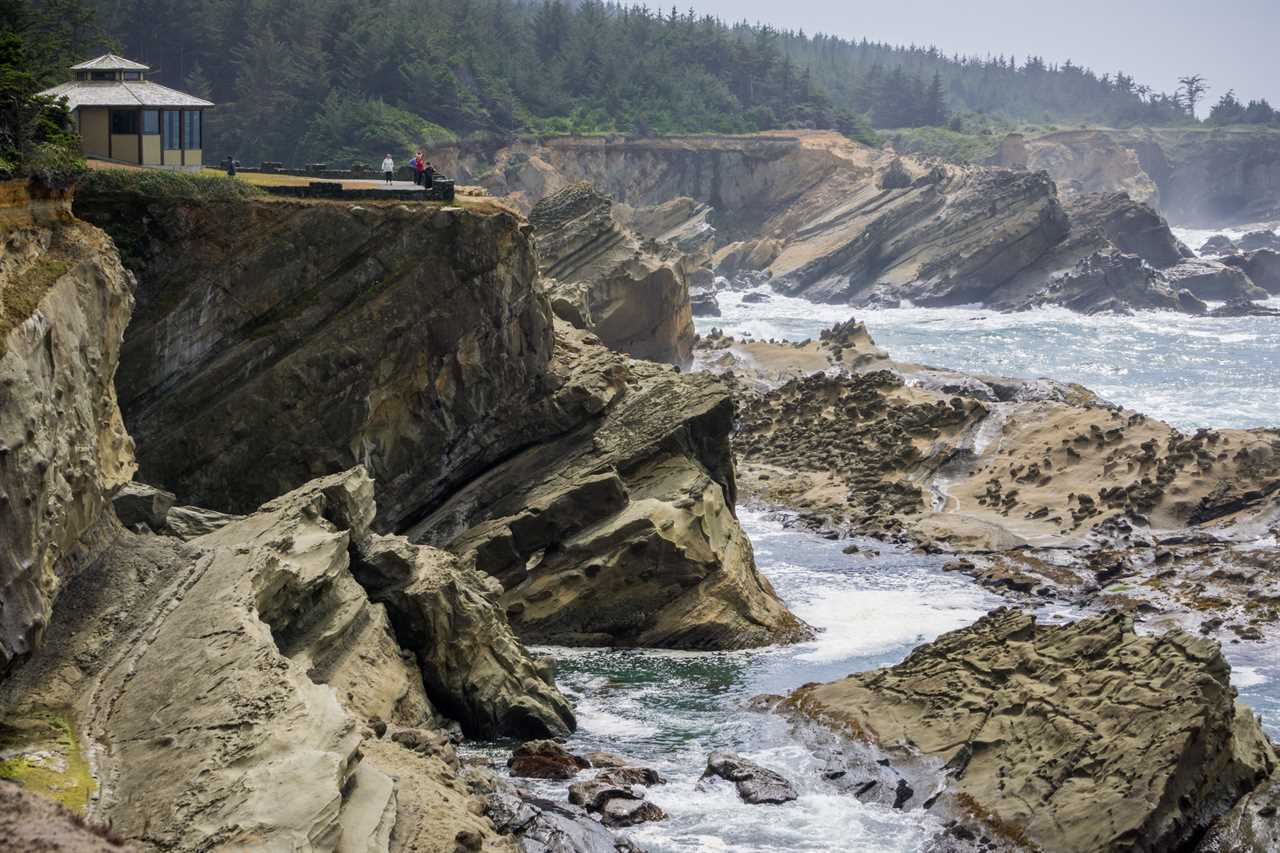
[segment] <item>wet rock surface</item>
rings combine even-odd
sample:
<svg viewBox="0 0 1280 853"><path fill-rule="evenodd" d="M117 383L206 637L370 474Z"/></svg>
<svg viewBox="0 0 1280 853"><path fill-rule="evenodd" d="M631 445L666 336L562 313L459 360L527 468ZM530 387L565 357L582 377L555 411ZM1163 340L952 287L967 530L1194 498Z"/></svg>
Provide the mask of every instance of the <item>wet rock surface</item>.
<svg viewBox="0 0 1280 853"><path fill-rule="evenodd" d="M1039 626L1033 617L1002 608L974 624L916 649L899 665L797 690L784 704L792 710L906 758L919 753L939 759L953 804L1007 837L1057 851L1086 851L1110 849L1167 850L1190 844L1273 771L1277 759L1252 713L1235 703L1227 666L1216 644L1178 632L1155 637L1135 635L1128 617L1117 613L1059 626Z"/></svg>
<svg viewBox="0 0 1280 853"><path fill-rule="evenodd" d="M708 757L707 767L703 775L703 781L717 778L733 782L740 798L748 804L780 804L795 800L798 796L793 784L778 773L731 753L715 752Z"/></svg>
<svg viewBox="0 0 1280 853"><path fill-rule="evenodd" d="M571 753L555 741L544 739L526 742L515 749L507 764L513 775L531 778L558 779L570 779L591 765L588 760Z"/></svg>

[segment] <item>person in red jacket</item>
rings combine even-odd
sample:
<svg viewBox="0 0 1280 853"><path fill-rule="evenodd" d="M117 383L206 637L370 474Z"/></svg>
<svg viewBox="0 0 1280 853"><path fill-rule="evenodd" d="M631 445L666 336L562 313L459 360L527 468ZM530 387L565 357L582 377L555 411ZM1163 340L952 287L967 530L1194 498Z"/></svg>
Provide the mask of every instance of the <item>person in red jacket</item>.
<svg viewBox="0 0 1280 853"><path fill-rule="evenodd" d="M415 179L415 184L420 186L423 185L424 171L426 165L423 153L420 149L413 160Z"/></svg>

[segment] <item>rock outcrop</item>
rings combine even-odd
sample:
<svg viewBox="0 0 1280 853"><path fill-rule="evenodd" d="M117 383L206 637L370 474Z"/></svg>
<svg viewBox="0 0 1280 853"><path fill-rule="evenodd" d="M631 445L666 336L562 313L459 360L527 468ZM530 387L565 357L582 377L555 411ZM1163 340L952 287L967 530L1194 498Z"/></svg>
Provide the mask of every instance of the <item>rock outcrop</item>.
<svg viewBox="0 0 1280 853"><path fill-rule="evenodd" d="M1240 269L1246 273L1250 281L1271 295L1280 295L1280 252L1266 249L1261 249L1249 253L1229 255L1221 258L1223 263Z"/></svg>
<svg viewBox="0 0 1280 853"><path fill-rule="evenodd" d="M558 315L582 329L595 333L607 346L638 358L689 366L694 334L684 255L674 245L643 241L614 218L612 200L581 182L537 203L530 214L542 273L551 279L552 305Z"/></svg>
<svg viewBox="0 0 1280 853"><path fill-rule="evenodd" d="M64 724L83 737L97 787L90 810L123 836L145 840L149 849L198 850L241 845L263 850L388 850L393 829L398 838L441 837L441 826L497 834L479 818L445 737L400 735L439 724L444 709L475 734L565 734L574 718L542 667L513 638L482 577L434 550L384 540L368 530L375 513L370 479L359 469L317 480L206 536L189 541L121 532L101 558L77 577L55 610L56 640L0 688L0 707L11 726L69 712ZM407 629L394 604L376 604L357 580L377 571L375 591L388 589L388 546L414 576L406 588L421 622ZM86 759L64 761L72 769Z"/></svg>
<svg viewBox="0 0 1280 853"><path fill-rule="evenodd" d="M139 445L141 479L173 491L182 502L237 514L317 476L363 464L379 483L378 533L407 533L413 541L452 549L504 584L503 603L524 639L736 649L800 636L802 629L755 570L751 549L734 515L735 483L728 438L733 424L731 398L717 383L608 351L594 336L554 327L550 304L537 276L529 230L509 213L430 206L158 202L134 198L84 198L76 206L115 232L139 274L138 311L126 337L120 384L125 418ZM251 236L237 244L234 264L222 257L228 230Z"/></svg>
<svg viewBox="0 0 1280 853"><path fill-rule="evenodd" d="M1039 626L1033 617L1010 610L997 610L975 624L916 649L902 663L827 684L802 686L785 705L910 762L918 756L937 762L955 811L979 818L1008 839L1063 853L1112 850L1157 851L1180 849L1191 844L1273 771L1277 759L1252 712L1235 702L1227 665L1215 643L1174 631L1162 636L1138 636L1127 616L1110 614L1060 626Z"/></svg>
<svg viewBox="0 0 1280 853"><path fill-rule="evenodd" d="M1268 295L1266 291L1254 283L1243 269L1206 259L1197 259L1184 261L1163 271L1173 288L1186 290L1202 300L1225 301L1236 299L1266 299Z"/></svg>
<svg viewBox="0 0 1280 853"><path fill-rule="evenodd" d="M134 451L117 409L114 382L121 340L132 306L131 281L104 233L69 216L70 199L16 182L0 183L0 394L0 677L39 646L60 586L99 550L99 531L109 514L109 490L131 479Z"/></svg>
<svg viewBox="0 0 1280 853"><path fill-rule="evenodd" d="M1138 203L1159 206L1159 190L1156 183L1144 169L1136 151L1105 132L1082 130L1057 132L1031 138L1021 134L1010 134L1002 143L992 164L1020 170L1045 171L1053 178L1064 195L1087 193L1106 193L1123 192Z"/></svg>
<svg viewBox="0 0 1280 853"><path fill-rule="evenodd" d="M528 448L476 479L408 531L410 538L447 547L503 583L508 617L526 641L574 645L636 645L687 648L741 648L801 638L808 630L786 611L755 567L751 544L735 519L736 483L729 440L735 409L726 389L708 376L683 376L656 364L629 361L592 343L581 332L559 326L553 372L560 397L600 412L599 418L549 444Z"/></svg>

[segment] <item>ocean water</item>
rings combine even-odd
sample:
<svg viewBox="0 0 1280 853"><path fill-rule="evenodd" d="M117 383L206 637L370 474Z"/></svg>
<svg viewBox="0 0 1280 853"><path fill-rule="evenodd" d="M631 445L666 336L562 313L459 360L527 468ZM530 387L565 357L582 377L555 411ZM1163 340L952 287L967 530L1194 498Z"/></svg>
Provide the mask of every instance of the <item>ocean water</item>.
<svg viewBox="0 0 1280 853"><path fill-rule="evenodd" d="M1058 307L1015 313L1000 313L974 308L856 309L783 296L761 288L770 301L757 305L742 301L749 291L726 291L718 294L722 317L696 319L700 334L717 328L736 337L801 341L812 338L835 323L855 317L865 323L875 342L897 360L978 373L1027 378L1046 377L1085 385L1112 402L1163 419L1186 431L1208 426L1233 427L1280 426L1280 317L1202 318L1167 312L1141 312L1132 316L1083 316ZM1266 303L1280 309L1280 297Z"/></svg>
<svg viewBox="0 0 1280 853"><path fill-rule="evenodd" d="M822 779L809 737L778 716L747 709L747 700L760 693L785 693L796 687L898 662L915 646L971 623L1002 600L961 576L942 571L943 558L916 554L869 540L859 542L879 553L843 554L847 541L833 542L788 525L785 515L744 507L739 515L754 544L758 565L793 611L821 631L816 641L796 646L735 653L684 653L638 650L548 649L559 661L558 683L575 701L580 727L569 744L575 751L618 751L661 771L670 783L650 788L648 796L668 813L668 820L636 826L627 832L645 849L658 853L779 853L786 851L856 851L860 853L915 853L938 827L929 815L858 802ZM801 341L852 315L866 322L875 340L897 359L974 372L1081 382L1117 403L1170 421L1181 428L1280 426L1280 319L1252 318L1215 320L1152 312L1129 317L1083 317L1057 308L1011 315L966 308L861 311L791 299L763 290L771 296L765 304L745 304L739 291L719 294L723 317L698 319L700 332L718 327L733 335ZM800 792L799 800L779 807L742 804L728 785L704 790L697 784L709 752L732 750L790 777ZM1271 737L1280 740L1280 646L1238 642L1225 647L1240 697L1260 714ZM1055 605L1037 614L1043 621L1078 619L1082 612ZM564 800L568 783L533 783L542 796ZM500 761L507 753L494 748L490 756Z"/></svg>
<svg viewBox="0 0 1280 853"><path fill-rule="evenodd" d="M749 698L764 693L785 693L807 682L835 680L850 673L897 663L915 646L969 624L1003 602L999 597L942 568L945 557L916 554L867 539L853 540L880 553L847 555L842 550L850 541L831 541L787 524L785 515L744 507L739 516L755 547L757 562L795 613L820 630L817 640L791 647L729 653L547 648L558 660L557 682L574 701L580 728L568 744L573 751L617 751L660 771L669 783L648 788L648 797L667 812L668 820L632 827L627 834L651 853L786 853L790 851L849 851L853 853L916 853L940 826L927 813L862 803L822 779L811 733L798 731L783 717L746 708ZM730 786L699 787L699 777L712 750L731 750L785 775L795 783L800 798L781 807L742 804ZM1244 643L1226 648L1242 698L1264 715L1271 737L1280 739L1280 648ZM568 783L520 780L546 798L564 800ZM1086 614L1057 604L1036 614L1044 622L1063 622ZM490 756L499 762L507 753L493 748Z"/></svg>

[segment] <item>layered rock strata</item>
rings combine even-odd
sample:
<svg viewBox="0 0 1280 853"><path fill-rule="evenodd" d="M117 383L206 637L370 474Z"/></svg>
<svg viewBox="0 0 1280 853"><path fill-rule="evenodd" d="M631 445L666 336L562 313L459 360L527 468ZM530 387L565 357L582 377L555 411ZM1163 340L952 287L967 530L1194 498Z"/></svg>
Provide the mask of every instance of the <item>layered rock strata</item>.
<svg viewBox="0 0 1280 853"><path fill-rule="evenodd" d="M619 223L612 212L612 201L586 184L577 184L539 202L529 216L534 229L541 272L549 279L552 306L558 315L582 329L595 333L606 345L634 357L685 366L690 363L694 333L687 278L687 258L674 245L642 240Z"/></svg>
<svg viewBox="0 0 1280 853"><path fill-rule="evenodd" d="M120 383L125 420L139 443L141 478L175 492L181 502L238 514L315 476L363 464L380 484L375 530L454 550L504 584L503 603L522 637L528 640L732 649L784 640L804 633L756 570L750 546L734 515L735 482L728 437L733 424L730 394L717 383L608 351L593 334L555 329L549 299L539 283L529 229L508 213L429 206L306 204L272 201L217 204L118 198L82 198L77 207L114 231L139 273L138 311L125 340ZM252 234L228 256L227 232Z"/></svg>

